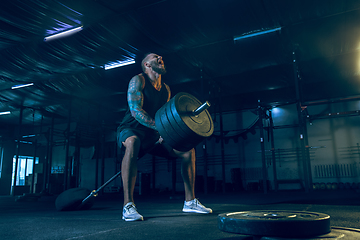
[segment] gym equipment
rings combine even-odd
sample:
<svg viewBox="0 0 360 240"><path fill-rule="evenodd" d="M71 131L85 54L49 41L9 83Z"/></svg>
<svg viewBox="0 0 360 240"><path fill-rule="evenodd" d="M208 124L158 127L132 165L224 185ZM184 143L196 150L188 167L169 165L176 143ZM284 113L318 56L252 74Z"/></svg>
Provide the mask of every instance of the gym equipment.
<svg viewBox="0 0 360 240"><path fill-rule="evenodd" d="M91 191L85 188L72 188L65 191L60 194L57 198L55 202L56 209L59 211L65 211L82 210L86 210L91 208L94 202L94 197L98 196L98 192L106 186L122 173L119 171L105 183L96 190Z"/></svg>
<svg viewBox="0 0 360 240"><path fill-rule="evenodd" d="M358 229L351 228L337 227L331 227L331 232L327 234L312 237L308 238L302 238L300 239L303 240L333 240L337 239L352 240L356 240L360 239L360 230ZM266 237L262 237L258 240L286 240L286 239L290 240L289 238L273 237L268 237L264 236ZM295 239L300 240L299 237ZM294 237L290 239L294 240Z"/></svg>
<svg viewBox="0 0 360 240"><path fill-rule="evenodd" d="M256 211L247 211L218 214L218 228L222 231L247 235L258 236L294 237L302 238L316 236L329 233L331 231L330 226L330 216L326 214L320 213L301 211L264 210L260 210Z"/></svg>
<svg viewBox="0 0 360 240"><path fill-rule="evenodd" d="M72 188L63 192L57 197L55 202L55 206L58 211L66 211L81 210L85 210L90 209L93 205L94 201L93 198L88 198L85 202L85 198L90 194L88 193L92 192L88 189L84 188Z"/></svg>
<svg viewBox="0 0 360 240"><path fill-rule="evenodd" d="M176 150L185 152L192 149L207 137L211 136L214 130L214 125L211 117L208 111L206 109L211 105L207 101L203 104L191 94L180 92L171 99L162 107L158 110L155 116L155 124L158 131L166 143Z"/></svg>
<svg viewBox="0 0 360 240"><path fill-rule="evenodd" d="M206 137L210 136L213 132L214 128L212 120L210 115L206 109L211 106L207 101L203 104L189 93L181 93L177 94L156 113L155 122L157 128L161 136L168 145L179 151L189 151L202 141ZM69 189L61 193L57 198L55 204L57 210L62 211L83 210L91 208L94 199L98 194L98 192L120 175L122 171L119 171L105 183L96 190L91 191L84 188L75 188ZM146 151L149 152L155 148L159 143L158 141L155 145Z"/></svg>

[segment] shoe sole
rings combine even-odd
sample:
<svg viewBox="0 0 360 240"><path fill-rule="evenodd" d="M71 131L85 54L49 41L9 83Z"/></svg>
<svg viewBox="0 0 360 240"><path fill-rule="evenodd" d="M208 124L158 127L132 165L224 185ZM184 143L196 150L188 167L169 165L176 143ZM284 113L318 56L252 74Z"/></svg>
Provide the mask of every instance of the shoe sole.
<svg viewBox="0 0 360 240"><path fill-rule="evenodd" d="M184 209L181 211L188 213L195 213L208 214L212 213L212 211L208 212L201 211L192 209Z"/></svg>
<svg viewBox="0 0 360 240"><path fill-rule="evenodd" d="M143 217L135 219L128 218L122 217L123 220L128 221L143 221Z"/></svg>

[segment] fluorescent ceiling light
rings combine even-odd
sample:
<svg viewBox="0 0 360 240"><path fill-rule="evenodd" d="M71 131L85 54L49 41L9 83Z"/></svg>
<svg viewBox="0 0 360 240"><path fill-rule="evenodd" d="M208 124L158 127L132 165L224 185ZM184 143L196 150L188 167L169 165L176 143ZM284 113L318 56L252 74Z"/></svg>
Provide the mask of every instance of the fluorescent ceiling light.
<svg viewBox="0 0 360 240"><path fill-rule="evenodd" d="M27 135L21 137L23 138L29 138L37 136L34 134L30 134L32 135Z"/></svg>
<svg viewBox="0 0 360 240"><path fill-rule="evenodd" d="M12 86L11 89L16 89L30 86L34 85L34 83L30 83L28 84L24 84Z"/></svg>
<svg viewBox="0 0 360 240"><path fill-rule="evenodd" d="M15 142L18 142L26 144L34 144L31 142L25 141L21 141L15 140Z"/></svg>
<svg viewBox="0 0 360 240"><path fill-rule="evenodd" d="M48 36L44 38L44 41L47 41L62 37L65 37L73 34L82 30L83 28L83 26L79 26L81 27L77 27L63 32L57 33L53 35Z"/></svg>
<svg viewBox="0 0 360 240"><path fill-rule="evenodd" d="M279 28L276 28L268 30L256 32L242 35L243 36L234 37L234 41L236 41L242 39L256 36L265 34L281 30L281 27L277 27Z"/></svg>
<svg viewBox="0 0 360 240"><path fill-rule="evenodd" d="M108 70L113 68L120 67L128 65L133 64L135 63L135 59L129 58L129 59L122 61L118 61L109 63L104 65L105 70Z"/></svg>
<svg viewBox="0 0 360 240"><path fill-rule="evenodd" d="M12 113L10 111L6 111L4 112L0 112L0 115L7 115Z"/></svg>

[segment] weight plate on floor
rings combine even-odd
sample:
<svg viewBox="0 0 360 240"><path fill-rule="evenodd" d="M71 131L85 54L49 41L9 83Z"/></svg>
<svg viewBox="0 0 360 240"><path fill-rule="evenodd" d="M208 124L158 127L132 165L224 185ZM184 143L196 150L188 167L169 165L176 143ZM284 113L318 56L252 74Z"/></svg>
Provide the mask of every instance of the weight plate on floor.
<svg viewBox="0 0 360 240"><path fill-rule="evenodd" d="M327 234L321 235L315 237L305 238L291 238L291 240L341 240L359 240L360 238L360 229L347 228L339 227L331 227L331 232ZM258 240L289 240L289 238L275 237L262 237Z"/></svg>
<svg viewBox="0 0 360 240"><path fill-rule="evenodd" d="M226 213L218 215L218 228L223 231L247 235L260 236L293 237L307 237L316 236L329 233L330 231L330 216L326 214L320 213L301 211L263 210L259 210L257 211L249 211Z"/></svg>
<svg viewBox="0 0 360 240"><path fill-rule="evenodd" d="M57 197L55 202L55 206L58 211L68 211L81 210L85 210L89 209L93 206L94 200L94 198L92 198L83 205L82 206L82 201L92 192L88 189L84 188L72 188L63 192Z"/></svg>

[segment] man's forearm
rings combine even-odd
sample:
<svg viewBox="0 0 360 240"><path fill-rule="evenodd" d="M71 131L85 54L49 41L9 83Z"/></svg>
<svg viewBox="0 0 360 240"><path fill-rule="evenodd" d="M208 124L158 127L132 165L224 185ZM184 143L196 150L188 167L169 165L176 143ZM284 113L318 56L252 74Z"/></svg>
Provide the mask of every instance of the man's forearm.
<svg viewBox="0 0 360 240"><path fill-rule="evenodd" d="M155 121L155 120L148 115L144 110L132 110L131 112L133 117L141 124L152 129L156 130Z"/></svg>

